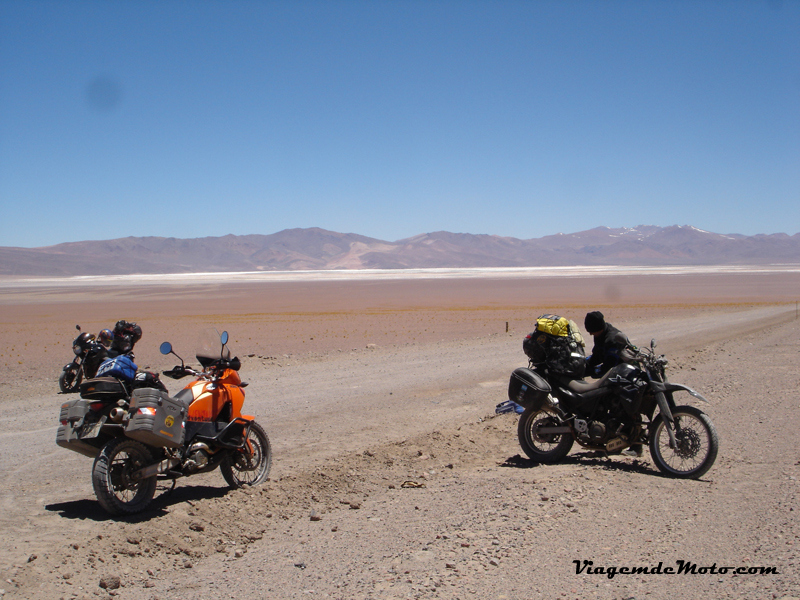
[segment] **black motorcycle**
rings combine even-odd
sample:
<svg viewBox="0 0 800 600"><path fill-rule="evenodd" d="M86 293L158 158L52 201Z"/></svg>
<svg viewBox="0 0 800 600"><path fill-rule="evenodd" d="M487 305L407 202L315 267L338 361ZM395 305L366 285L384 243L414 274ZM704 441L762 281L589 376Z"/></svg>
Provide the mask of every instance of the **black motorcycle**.
<svg viewBox="0 0 800 600"><path fill-rule="evenodd" d="M556 463L567 455L576 441L584 448L601 451L607 454L618 454L632 446L649 444L650 454L658 469L671 477L699 479L712 467L718 454L719 441L715 427L707 414L692 406L677 406L673 398L674 392L685 391L703 402L708 402L701 395L685 385L668 382L665 371L667 358L655 354L655 340L651 340L650 349L638 349L599 379L590 381L576 379L554 372L544 363L535 364L531 361L528 368L518 368L512 374L509 386L509 399L525 408L518 423L518 436L521 447L528 457L539 463Z"/></svg>
<svg viewBox="0 0 800 600"><path fill-rule="evenodd" d="M78 391L81 383L85 379L89 379L95 376L100 365L108 356L108 352L104 346L97 342L95 335L87 332L81 332L80 324L75 326L79 333L73 342L73 351L76 357L72 362L64 366L59 379L59 387L62 393L73 393Z"/></svg>

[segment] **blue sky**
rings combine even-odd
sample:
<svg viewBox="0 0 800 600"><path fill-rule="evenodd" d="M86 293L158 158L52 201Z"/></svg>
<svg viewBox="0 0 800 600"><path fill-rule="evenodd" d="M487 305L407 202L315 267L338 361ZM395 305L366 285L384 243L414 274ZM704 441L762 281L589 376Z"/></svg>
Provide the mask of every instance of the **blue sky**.
<svg viewBox="0 0 800 600"><path fill-rule="evenodd" d="M183 238L274 232L293 227L317 227L393 240L439 230L529 238L606 226L689 224L718 233L800 233L800 1L409 1L73 1L0 0L0 246L34 247L79 240L151 235Z"/></svg>

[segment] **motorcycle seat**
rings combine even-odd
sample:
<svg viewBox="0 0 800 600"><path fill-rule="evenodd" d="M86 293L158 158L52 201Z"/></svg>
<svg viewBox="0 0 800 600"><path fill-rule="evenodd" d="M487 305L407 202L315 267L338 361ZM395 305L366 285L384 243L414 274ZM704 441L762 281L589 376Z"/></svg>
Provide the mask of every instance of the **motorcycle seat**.
<svg viewBox="0 0 800 600"><path fill-rule="evenodd" d="M171 399L185 408L188 409L191 404L193 400L193 396L190 389L182 389Z"/></svg>
<svg viewBox="0 0 800 600"><path fill-rule="evenodd" d="M570 380L565 387L569 390L577 394L581 394L604 387L609 375L609 371L600 378L596 380L588 381L582 379L580 380Z"/></svg>

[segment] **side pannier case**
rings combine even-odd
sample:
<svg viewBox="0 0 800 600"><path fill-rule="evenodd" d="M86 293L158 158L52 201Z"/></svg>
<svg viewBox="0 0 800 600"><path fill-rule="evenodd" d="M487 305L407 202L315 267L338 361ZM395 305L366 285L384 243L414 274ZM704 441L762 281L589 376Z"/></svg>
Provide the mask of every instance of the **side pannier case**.
<svg viewBox="0 0 800 600"><path fill-rule="evenodd" d="M57 430L56 441L57 445L77 452L86 456L95 457L99 452L99 447L79 438L84 426L85 417L89 411L89 400L78 398L61 404L59 419L59 426Z"/></svg>
<svg viewBox="0 0 800 600"><path fill-rule="evenodd" d="M125 435L133 439L154 447L178 447L183 444L185 431L184 422L186 414L186 409L184 405L170 398L167 393L157 389L147 388L140 388L133 391L130 405L131 415L125 430Z"/></svg>
<svg viewBox="0 0 800 600"><path fill-rule="evenodd" d="M514 370L510 379L508 393L509 399L525 408L533 406L539 406L545 402L551 390L549 383L531 369L522 367Z"/></svg>

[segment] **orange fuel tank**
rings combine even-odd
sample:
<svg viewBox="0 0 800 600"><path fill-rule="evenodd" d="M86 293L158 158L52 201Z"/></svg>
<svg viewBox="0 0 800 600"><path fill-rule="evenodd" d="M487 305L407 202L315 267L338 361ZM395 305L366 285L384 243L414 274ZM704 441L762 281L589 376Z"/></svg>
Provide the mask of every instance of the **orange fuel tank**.
<svg viewBox="0 0 800 600"><path fill-rule="evenodd" d="M237 372L227 368L216 382L211 382L199 380L192 383L186 388L191 390L193 400L188 408L187 421L212 421L216 419L220 412L229 401L231 405L231 419L241 417L241 411L244 401L244 394L240 386L241 380Z"/></svg>

